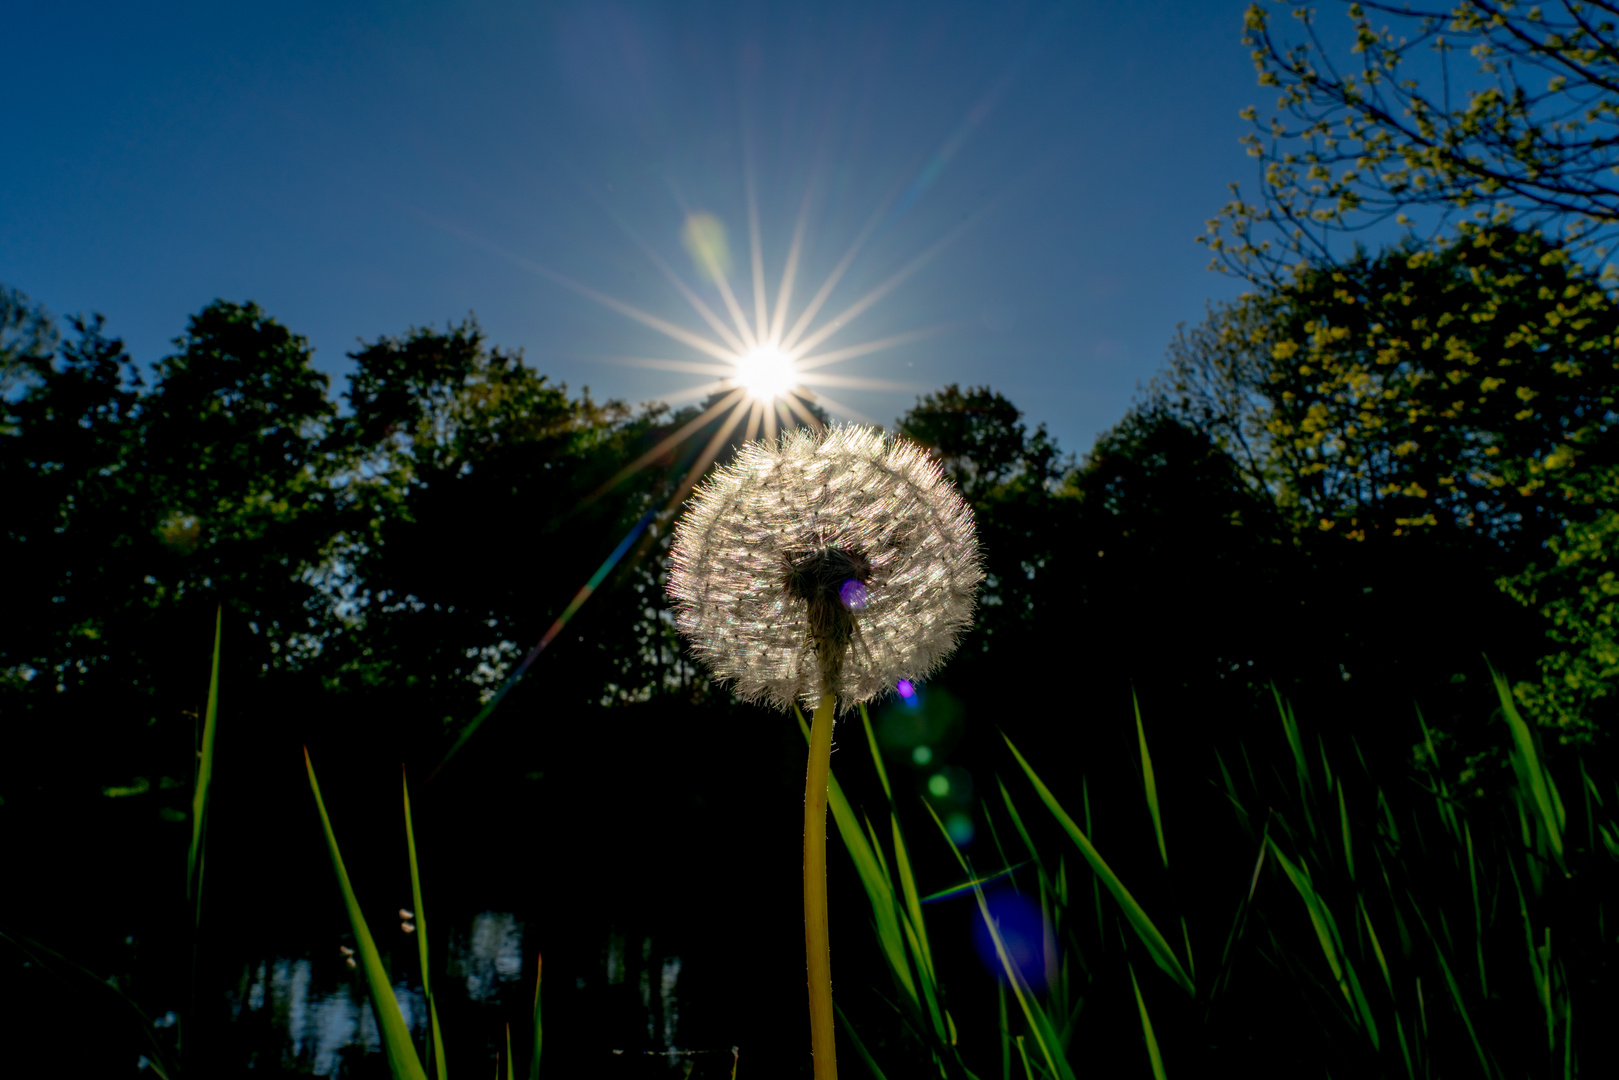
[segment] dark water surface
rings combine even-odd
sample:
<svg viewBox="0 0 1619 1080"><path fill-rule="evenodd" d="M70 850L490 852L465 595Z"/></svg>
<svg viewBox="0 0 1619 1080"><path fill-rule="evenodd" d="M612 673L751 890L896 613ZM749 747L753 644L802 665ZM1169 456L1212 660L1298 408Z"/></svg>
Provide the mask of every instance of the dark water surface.
<svg viewBox="0 0 1619 1080"><path fill-rule="evenodd" d="M489 1069L510 1025L520 1075L527 1063L537 959L543 955L544 1069L549 1076L731 1076L808 1076L801 895L803 740L792 718L760 711L631 707L542 722L517 698L430 784L428 763L408 763L426 912L413 912L400 792L400 753L353 739L329 721L242 702L222 712L199 949L192 972L184 883L189 786L145 777L140 793L44 795L0 809L0 835L29 887L10 891L3 919L122 986L149 1014L145 1033L92 987L74 990L7 956L5 996L21 1002L9 1025L66 1046L94 1031L94 1073L131 1076L148 1033L169 1051L182 1039L185 1076L388 1075L362 974L350 963L354 943L304 773L301 747L308 745L349 871L409 1027L423 1043L427 1024L415 935L425 913L432 973L452 1073ZM876 1046L892 1026L887 977L871 935L869 906L830 824L834 973L841 1007L872 1020ZM946 762L954 735L915 755L921 728L898 732L895 782L922 790L939 775L970 791L970 773ZM853 798L877 813L883 802L858 721L840 727L834 765ZM942 949L970 958L968 921L941 906L934 932ZM925 890L959 876L924 834L918 872Z"/></svg>

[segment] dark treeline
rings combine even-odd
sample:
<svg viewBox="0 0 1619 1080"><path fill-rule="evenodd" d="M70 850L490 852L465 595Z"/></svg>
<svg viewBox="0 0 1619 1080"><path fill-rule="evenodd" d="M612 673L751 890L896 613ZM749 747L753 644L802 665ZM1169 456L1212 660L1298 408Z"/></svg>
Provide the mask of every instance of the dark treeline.
<svg viewBox="0 0 1619 1080"><path fill-rule="evenodd" d="M420 777L619 542L648 511L653 523L424 800L473 911L503 901L578 934L558 932L547 966L567 979L600 967L600 922L736 950L753 940L777 972L745 977L791 995L798 961L793 921L705 899L704 889L750 887L792 900L799 753L790 721L734 704L682 655L661 588L663 551L683 480L720 421L699 426L633 474L623 469L698 416L598 401L550 381L486 340L474 322L378 339L352 353L346 389L336 398L305 342L256 306L216 302L194 317L171 355L141 372L96 318L59 327L17 292L4 294L7 617L0 630L5 842L36 886L10 900L6 920L75 947L93 968L120 972L155 1010L183 1000L187 972L152 959L185 935L164 910L180 907L189 773L216 607L224 612L221 806L212 891L228 908L258 894L272 907L303 904L331 932L337 912L299 770L300 745L343 781L329 784L348 833L390 841L357 861L371 880L397 878L386 771L402 761ZM1213 752L1275 754L1273 687L1291 699L1327 744L1401 772L1420 755L1419 707L1457 784L1485 800L1504 782L1484 654L1515 681L1552 742L1598 743L1612 707L1599 613L1583 602L1612 516L1614 301L1558 247L1510 229L1465 232L1448 245L1396 248L1299 274L1293 281L1215 310L1174 342L1163 374L1081 460L990 388L947 387L918 401L896 428L932 449L977 510L988 575L977 624L933 685L936 706L950 715L935 764L965 765L982 789L999 729L1056 769L1067 797L1081 778L1098 806L1140 806L1130 699L1136 694L1156 747L1166 815L1229 831L1230 815L1208 783ZM196 1016L221 1018L242 958L229 945L263 905L205 921ZM717 991L745 1017L746 1037L791 1059L799 1038L794 1009L747 1011L745 985ZM577 1038L559 1035L552 1052L587 1055L613 1039L602 1002L583 994L557 1002ZM849 986L880 982L859 935L859 893L847 893L838 971ZM1152 851L1139 811L1101 825L1125 871ZM196 1024L189 1054L240 1068L245 1052L218 1025ZM1238 892L1244 871L1209 848L1205 878ZM630 868L673 867L676 900ZM881 1028L881 1004L852 991L841 1000ZM944 879L948 855L922 853L921 873ZM308 949L307 937L271 934L272 948Z"/></svg>

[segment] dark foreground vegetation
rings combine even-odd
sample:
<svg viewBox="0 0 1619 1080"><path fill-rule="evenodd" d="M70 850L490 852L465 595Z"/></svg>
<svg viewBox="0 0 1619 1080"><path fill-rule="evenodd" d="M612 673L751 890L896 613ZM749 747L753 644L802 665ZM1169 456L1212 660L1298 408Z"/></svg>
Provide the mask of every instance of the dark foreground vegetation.
<svg viewBox="0 0 1619 1080"><path fill-rule="evenodd" d="M850 1024L843 1069L907 1076L1213 1075L1603 1075L1610 1069L1619 789L1614 757L1619 451L1619 304L1592 245L1619 205L1510 94L1501 103L1433 110L1452 140L1363 120L1371 163L1409 175L1374 192L1307 174L1313 126L1268 143L1267 203L1229 209L1216 244L1255 287L1175 340L1162 375L1082 459L1067 455L993 389L948 387L919 400L896 427L936 452L977 511L990 581L963 649L914 704L887 701L839 732L837 829L851 858L831 866L836 997ZM683 656L661 589L669 510L711 427L628 477L621 470L697 415L576 396L484 340L475 322L379 339L357 350L337 396L300 338L254 305L217 301L193 317L168 358L141 371L97 318L58 323L13 290L0 295L7 618L0 620L0 840L11 878L0 909L9 1026L107 1076L145 1060L206 1077L310 1068L256 1005L266 957L293 956L364 985L299 750L308 747L355 888L396 987L420 987L413 908L442 928L507 911L544 954L544 1071L553 1075L731 1074L794 1075L806 1068L796 846L804 743L793 719L734 704ZM429 957L451 1070L484 1069L512 1028L520 1068L531 1046L533 966L489 993L443 989L460 947L438 930ZM1304 71L1256 14L1255 53L1295 116L1354 123L1368 90ZM1483 206L1483 214L1349 255L1307 246L1380 197L1409 210ZM217 611L222 632L204 877L185 874ZM637 538L528 674L464 744L468 723L627 534ZM1615 62L1611 27L1543 46L1600 82ZM413 896L399 812L399 763L411 779L423 900ZM1450 31L1504 49L1545 22L1515 15ZM1585 187L1584 203L1513 179L1516 153ZM353 1053L348 1075L386 1075L385 1058ZM1368 64L1401 59L1371 31Z"/></svg>

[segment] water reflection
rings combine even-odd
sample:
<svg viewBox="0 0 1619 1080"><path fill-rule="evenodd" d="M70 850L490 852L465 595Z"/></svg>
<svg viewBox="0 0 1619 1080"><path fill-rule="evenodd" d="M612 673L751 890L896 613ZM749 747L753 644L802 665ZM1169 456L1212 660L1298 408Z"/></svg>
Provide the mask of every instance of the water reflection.
<svg viewBox="0 0 1619 1080"><path fill-rule="evenodd" d="M362 973L349 964L350 950L341 947L328 955L271 958L247 965L238 989L230 995L231 1014L247 1041L254 1066L276 1063L282 1072L330 1077L354 1074L357 1058L382 1052L381 1040ZM610 932L594 980L581 976L572 989L579 993L608 995L594 1004L613 1017L603 1034L611 1041L599 1049L605 1059L642 1060L659 1073L667 1069L683 1075L707 1075L730 1059L730 1048L697 1050L681 1046L680 983L684 969L681 957L659 949L652 938ZM520 1000L527 1009L532 991L534 946L525 943L526 924L511 912L485 911L448 933L443 984L436 983L443 1018L449 996L491 1007ZM420 1048L427 1039L427 1013L424 995L412 975L392 984L403 1018ZM414 948L384 956L384 962L414 966Z"/></svg>
<svg viewBox="0 0 1619 1080"><path fill-rule="evenodd" d="M496 998L500 984L521 981L524 968L523 923L510 913L489 911L475 916L469 931L464 935L451 936L446 973L452 979L464 979L467 996L473 1001L488 1002Z"/></svg>
<svg viewBox="0 0 1619 1080"><path fill-rule="evenodd" d="M232 1014L240 1022L248 1014L268 1012L271 1025L280 1038L281 1068L319 1076L337 1076L346 1056L381 1052L380 1034L360 979L339 977L337 985L316 985L315 964L308 958L279 958L259 964L244 994L233 995ZM393 987L402 1014L414 1037L425 1038L425 1002L419 989L399 980ZM345 970L332 966L332 974Z"/></svg>

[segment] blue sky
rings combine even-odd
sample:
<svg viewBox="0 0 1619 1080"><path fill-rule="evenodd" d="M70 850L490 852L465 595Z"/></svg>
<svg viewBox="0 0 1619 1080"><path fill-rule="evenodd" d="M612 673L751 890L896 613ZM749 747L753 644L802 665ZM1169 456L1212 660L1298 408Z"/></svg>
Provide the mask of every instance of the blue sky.
<svg viewBox="0 0 1619 1080"><path fill-rule="evenodd" d="M889 423L921 392L953 381L994 386L1077 451L1118 418L1159 363L1177 322L1199 320L1206 301L1236 294L1193 241L1228 196L1227 181L1253 182L1238 109L1265 103L1240 40L1243 0L1020 3L401 2L336 4L29 4L7 14L8 167L0 176L0 277L60 314L99 310L142 362L160 358L189 316L215 297L256 301L315 346L318 366L340 374L356 341L476 314L491 338L572 387L637 401L674 395L702 378L622 363L628 357L698 361L702 354L567 287L562 278L697 331L705 327L647 254L655 253L718 310L723 302L681 243L689 215L707 213L724 224L740 304L751 313L747 181L751 167L769 297L773 300L801 208L806 234L792 312L795 316L864 229L870 233L822 311L834 315L915 262L907 277L827 340L827 349L927 329L930 335L825 369L901 388L827 390L844 406Z"/></svg>

